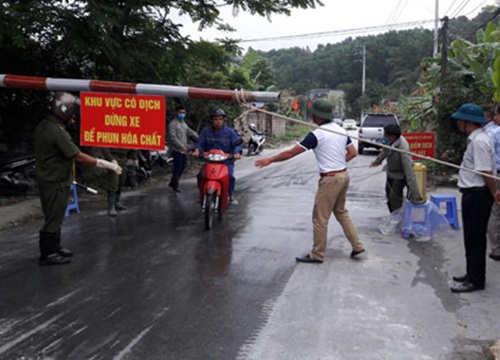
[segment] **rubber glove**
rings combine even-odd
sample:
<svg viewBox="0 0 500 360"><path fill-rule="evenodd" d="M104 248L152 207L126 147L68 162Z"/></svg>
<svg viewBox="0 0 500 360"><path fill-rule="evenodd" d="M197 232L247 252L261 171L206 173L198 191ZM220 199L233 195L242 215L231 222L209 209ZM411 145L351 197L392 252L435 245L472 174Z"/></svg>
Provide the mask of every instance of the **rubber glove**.
<svg viewBox="0 0 500 360"><path fill-rule="evenodd" d="M111 162L101 159L95 159L97 160L96 167L114 171L115 173L119 175L122 173L122 168L115 162L117 161Z"/></svg>

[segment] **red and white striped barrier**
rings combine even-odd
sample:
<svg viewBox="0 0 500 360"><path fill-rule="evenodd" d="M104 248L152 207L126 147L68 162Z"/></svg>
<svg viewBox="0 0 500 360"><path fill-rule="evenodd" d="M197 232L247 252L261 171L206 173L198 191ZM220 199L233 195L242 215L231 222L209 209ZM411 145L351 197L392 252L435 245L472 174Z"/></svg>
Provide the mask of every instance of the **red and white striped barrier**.
<svg viewBox="0 0 500 360"><path fill-rule="evenodd" d="M45 78L4 74L0 74L0 87L53 91L71 91L75 92L84 91L122 93L147 94L152 95L164 95L168 97L198 99L245 102L277 102L280 96L280 92L256 92L240 90L227 90L177 86L154 84L146 84L108 81L55 78Z"/></svg>

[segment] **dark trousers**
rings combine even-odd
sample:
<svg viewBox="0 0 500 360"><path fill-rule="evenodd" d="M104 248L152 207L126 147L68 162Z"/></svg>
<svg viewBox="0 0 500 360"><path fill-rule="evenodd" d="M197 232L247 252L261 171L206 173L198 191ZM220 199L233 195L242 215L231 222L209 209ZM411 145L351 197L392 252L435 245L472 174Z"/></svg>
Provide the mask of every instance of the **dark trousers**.
<svg viewBox="0 0 500 360"><path fill-rule="evenodd" d="M234 161L229 161L225 163L228 167L229 179L229 195L233 195L235 190L235 186L234 167Z"/></svg>
<svg viewBox="0 0 500 360"><path fill-rule="evenodd" d="M385 190L387 199L387 203L389 210L391 213L396 210L402 207L404 198L404 189L407 185L406 180L404 179L397 179L387 178Z"/></svg>
<svg viewBox="0 0 500 360"><path fill-rule="evenodd" d="M490 192L487 188L469 192L463 192L461 201L464 242L466 261L466 272L468 280L477 286L484 286L486 273L486 259L487 237L486 239L487 226L493 202L493 198Z"/></svg>
<svg viewBox="0 0 500 360"><path fill-rule="evenodd" d="M173 172L170 184L172 187L177 188L179 184L179 181L184 171L187 164L187 155L181 152L176 151L172 151L173 165Z"/></svg>
<svg viewBox="0 0 500 360"><path fill-rule="evenodd" d="M122 164L123 163L118 163L123 170L121 175L116 174L116 172L111 170L107 170L107 175L108 191L113 192L121 192L121 190L125 184L126 181L127 171L126 172L127 167L126 163Z"/></svg>
<svg viewBox="0 0 500 360"><path fill-rule="evenodd" d="M66 209L70 195L70 190L69 185L63 185L59 186L39 184L39 191L42 209L44 214L44 225L41 230L42 232L56 233L61 231L61 229Z"/></svg>

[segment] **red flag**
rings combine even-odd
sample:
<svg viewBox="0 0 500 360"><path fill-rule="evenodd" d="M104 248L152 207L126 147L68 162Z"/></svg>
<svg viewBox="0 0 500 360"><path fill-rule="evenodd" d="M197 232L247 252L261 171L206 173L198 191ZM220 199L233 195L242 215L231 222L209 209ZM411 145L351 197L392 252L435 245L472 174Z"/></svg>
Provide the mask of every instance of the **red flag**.
<svg viewBox="0 0 500 360"><path fill-rule="evenodd" d="M294 103L293 101L292 107L295 113L298 113L298 98L295 98Z"/></svg>

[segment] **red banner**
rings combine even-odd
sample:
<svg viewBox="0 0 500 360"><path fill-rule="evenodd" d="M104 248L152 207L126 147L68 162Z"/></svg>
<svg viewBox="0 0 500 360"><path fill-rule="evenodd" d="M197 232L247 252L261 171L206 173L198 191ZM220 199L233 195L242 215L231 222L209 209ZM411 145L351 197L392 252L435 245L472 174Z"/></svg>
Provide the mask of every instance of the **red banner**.
<svg viewBox="0 0 500 360"><path fill-rule="evenodd" d="M117 148L165 150L165 96L157 96L83 92L80 94L81 108L80 142L82 146L108 147Z"/></svg>
<svg viewBox="0 0 500 360"><path fill-rule="evenodd" d="M429 157L434 158L435 154L435 132L414 132L412 133L404 133L403 135L408 142L410 146L411 152ZM418 157L414 156L412 157L414 160L423 159Z"/></svg>

